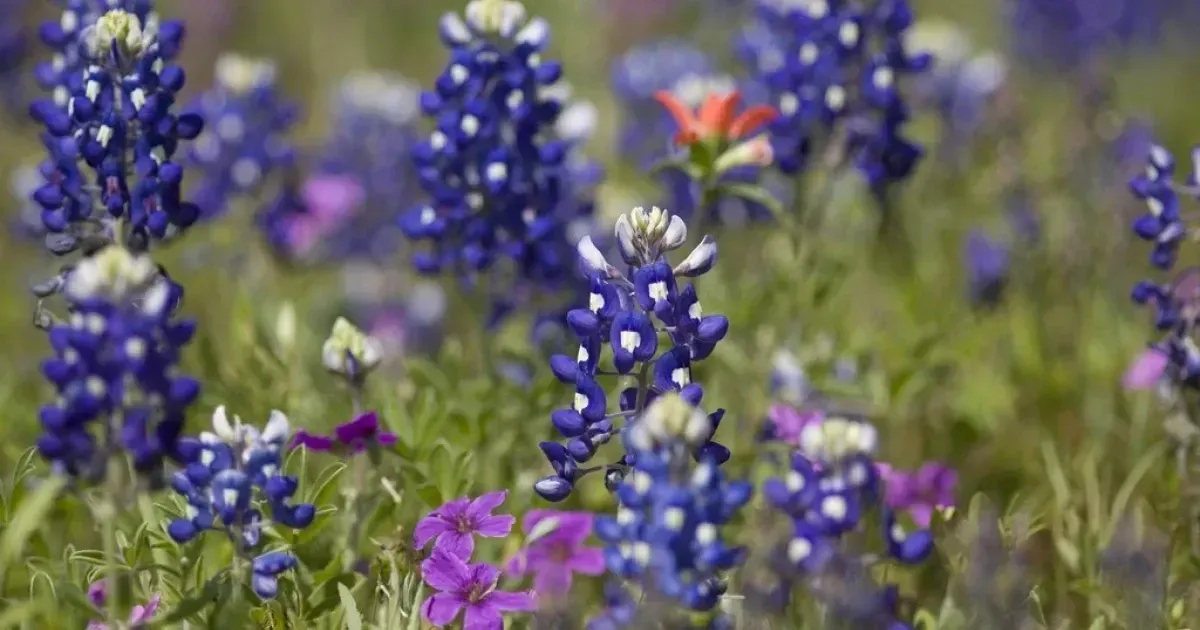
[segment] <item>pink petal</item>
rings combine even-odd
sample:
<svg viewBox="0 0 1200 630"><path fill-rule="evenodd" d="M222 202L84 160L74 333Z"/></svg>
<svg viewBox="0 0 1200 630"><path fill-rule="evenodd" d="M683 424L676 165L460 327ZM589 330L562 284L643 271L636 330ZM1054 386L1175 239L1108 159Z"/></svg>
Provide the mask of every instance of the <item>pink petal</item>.
<svg viewBox="0 0 1200 630"><path fill-rule="evenodd" d="M439 627L452 623L457 616L460 609L468 604L459 595L448 593L436 593L425 600L422 605L422 615L432 624Z"/></svg>
<svg viewBox="0 0 1200 630"><path fill-rule="evenodd" d="M421 520L416 526L414 530L413 546L418 549L424 548L428 542L433 538L453 531L455 529L449 523L438 516L430 515Z"/></svg>
<svg viewBox="0 0 1200 630"><path fill-rule="evenodd" d="M110 630L109 626L105 622L93 620L88 623L86 630Z"/></svg>
<svg viewBox="0 0 1200 630"><path fill-rule="evenodd" d="M470 499L466 496L446 503L434 510L430 515L436 515L448 521L457 521L459 517L464 515L470 504Z"/></svg>
<svg viewBox="0 0 1200 630"><path fill-rule="evenodd" d="M318 176L308 179L304 184L301 194L304 202L315 219L322 223L333 223L349 217L365 200L365 192L362 186L355 178L340 176Z"/></svg>
<svg viewBox="0 0 1200 630"><path fill-rule="evenodd" d="M577 548L567 561L567 565L572 570L576 572L588 575L598 575L603 574L606 568L603 550L598 548L586 547Z"/></svg>
<svg viewBox="0 0 1200 630"><path fill-rule="evenodd" d="M523 577L530 567L529 554L526 550L521 550L507 560L504 564L504 572L510 576L518 578Z"/></svg>
<svg viewBox="0 0 1200 630"><path fill-rule="evenodd" d="M1139 355L1129 367L1122 380L1123 385L1126 389L1143 390L1154 388L1162 378L1169 362L1166 353L1151 347Z"/></svg>
<svg viewBox="0 0 1200 630"><path fill-rule="evenodd" d="M321 452L326 452L331 451L334 443L333 437L319 435L314 435L302 429L296 432L290 444L290 449L295 449L302 446L312 451Z"/></svg>
<svg viewBox="0 0 1200 630"><path fill-rule="evenodd" d="M475 604L467 607L464 621L463 630L503 630L504 625L502 617L498 608L492 604L492 598L488 597Z"/></svg>
<svg viewBox="0 0 1200 630"><path fill-rule="evenodd" d="M476 533L482 536L489 537L502 537L506 536L511 532L516 520L514 516L508 515L497 515L495 516L489 516L480 521L476 528Z"/></svg>
<svg viewBox="0 0 1200 630"><path fill-rule="evenodd" d="M547 564L541 566L536 573L534 579L534 590L539 598L545 596L553 597L566 595L570 590L572 582L572 571L567 567L560 564Z"/></svg>
<svg viewBox="0 0 1200 630"><path fill-rule="evenodd" d="M481 587L483 592L494 587L499 580L500 572L497 568L489 564L483 563L469 565L470 575L470 584Z"/></svg>
<svg viewBox="0 0 1200 630"><path fill-rule="evenodd" d="M524 592L519 592L513 593L498 591L493 591L487 598L487 602L501 611L512 612L527 612L536 610L536 603L530 593Z"/></svg>
<svg viewBox="0 0 1200 630"><path fill-rule="evenodd" d="M437 590L451 592L458 592L467 590L471 584L471 571L467 564L458 557L443 550L435 547L430 557L421 563L421 570L424 581L429 585Z"/></svg>
<svg viewBox="0 0 1200 630"><path fill-rule="evenodd" d="M499 491L497 492L487 493L473 500L466 510L466 516L472 522L478 521L491 514L494 509L504 502L507 496L507 491Z"/></svg>
<svg viewBox="0 0 1200 630"><path fill-rule="evenodd" d="M130 624L135 625L147 623L156 612L160 603L160 595L154 594L145 606L138 605L133 607L129 621Z"/></svg>
<svg viewBox="0 0 1200 630"><path fill-rule="evenodd" d="M932 506L925 504L917 504L909 507L909 513L915 523L922 528L928 528L931 522L933 510Z"/></svg>
<svg viewBox="0 0 1200 630"><path fill-rule="evenodd" d="M469 533L461 533L457 531L450 531L440 536L435 544L435 550L441 550L446 552L455 556L463 561L469 560L473 552L474 546L474 537Z"/></svg>
<svg viewBox="0 0 1200 630"><path fill-rule="evenodd" d="M579 546L591 533L593 526L593 513L579 511L531 510L523 519L522 528L526 535L530 534L538 523L549 518L557 519L557 526L554 531L533 544L539 546L544 543L564 543L571 547Z"/></svg>

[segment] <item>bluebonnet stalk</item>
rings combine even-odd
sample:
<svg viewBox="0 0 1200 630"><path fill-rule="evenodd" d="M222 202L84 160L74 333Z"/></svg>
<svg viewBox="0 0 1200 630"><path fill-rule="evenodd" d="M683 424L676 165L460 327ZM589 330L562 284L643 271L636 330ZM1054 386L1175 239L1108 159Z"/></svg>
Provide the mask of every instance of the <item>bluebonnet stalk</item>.
<svg viewBox="0 0 1200 630"><path fill-rule="evenodd" d="M574 268L573 239L591 230L592 193L597 178L595 168L587 168L575 157L579 144L588 137L591 107L583 103L568 105L561 64L541 57L549 41L549 26L541 17L527 21L524 6L513 0L472 0L465 10L465 21L454 13L442 17L441 36L451 55L433 90L421 95L421 111L436 122L436 130L413 150L419 181L431 200L410 210L401 221L407 236L430 245L413 256L414 267L425 274L449 270L469 278L505 259L512 260L517 286L492 287L506 298L522 286L542 292L567 288Z"/></svg>
<svg viewBox="0 0 1200 630"><path fill-rule="evenodd" d="M190 226L198 216L197 207L181 199L182 167L172 159L181 140L193 139L202 131L203 121L196 113L175 114L173 105L185 79L183 69L173 63L183 39L183 25L175 21L160 21L150 0L67 1L60 22L45 23L40 32L43 41L55 50L53 61L38 66L38 80L54 94L31 105L32 116L45 126L44 142L50 155L42 170L48 181L33 197L43 208L43 223L51 233L46 244L53 253L64 254L83 247L86 252L116 240L135 250L145 250L151 239L167 238Z"/></svg>
<svg viewBox="0 0 1200 630"><path fill-rule="evenodd" d="M720 531L753 496L751 483L726 480L720 468L720 460L704 449L716 427L713 418L697 407L702 391L694 384L656 398L624 433L631 468L616 488L619 507L615 517L597 517L596 535L607 544L604 557L611 575L637 586L646 600L664 599L690 612L708 613L691 619L694 627L727 628L729 621L715 608L727 588L724 573L745 561L745 549L725 543ZM594 630L622 627L628 623L632 597L619 595L623 587L615 582L608 586L618 603L588 626ZM692 454L701 449L698 460Z"/></svg>
<svg viewBox="0 0 1200 630"><path fill-rule="evenodd" d="M716 264L716 242L707 235L684 260L672 269L665 255L682 246L688 235L683 220L655 207L649 212L637 208L617 221L615 236L623 262L630 267L625 275L606 261L589 237L581 240L578 249L590 282L588 307L571 310L567 317L568 326L581 342L576 356L554 355L549 363L557 379L576 388L572 407L553 412L551 422L568 443L544 442L540 445L556 473L535 483L535 490L545 499L559 502L568 496L581 476L604 469L608 486L613 487L631 462L627 456L611 466L585 469L578 465L587 461L621 429L614 423L627 417L626 426L633 425L648 403L659 395L689 387L699 395L699 386L692 383L691 364L708 357L728 330L728 320L722 315L704 315L693 284L680 288L677 280L704 275ZM620 391L619 411L608 413L607 394L598 377L635 374L637 383ZM698 446L696 450L721 463L730 455L724 446L710 441ZM610 348L612 369L600 369L603 348ZM712 414L713 431L720 420L723 409ZM667 342L659 344L663 332Z"/></svg>
<svg viewBox="0 0 1200 630"><path fill-rule="evenodd" d="M253 195L274 170L290 168L294 160L294 150L285 137L299 117L298 106L281 98L276 81L276 69L273 62L228 54L217 60L214 86L198 98L194 106L207 122L206 129L191 146L189 161L202 175L193 197L204 219L223 214L231 202L242 196Z"/></svg>
<svg viewBox="0 0 1200 630"><path fill-rule="evenodd" d="M0 0L0 103L11 106L19 102L22 96L20 89L24 62L27 57L27 42L22 26L22 13L26 4L26 0Z"/></svg>
<svg viewBox="0 0 1200 630"><path fill-rule="evenodd" d="M43 363L42 372L56 388L58 400L41 408L40 417L43 433L37 448L59 473L94 481L104 476L109 459L122 451L129 455L137 471L153 478L161 472L164 458L180 459L185 456L180 441L187 409L199 393L199 382L176 372L181 350L194 336L195 322L173 317L183 290L169 280L150 259L112 245L74 267L65 277L63 292L72 311L68 321L51 326L48 334L55 356Z"/></svg>
<svg viewBox="0 0 1200 630"><path fill-rule="evenodd" d="M768 479L762 489L769 503L792 519L793 531L775 567L786 585L801 580L827 610L832 619L845 623L868 624L860 627L913 628L897 620L898 595L894 586L876 585L869 575L870 566L882 560L851 545L851 532L860 532L867 526L869 513L878 512L886 556L907 565L923 561L933 550L933 536L927 529L907 531L890 508L883 504L879 473L873 459L877 441L876 429L863 418L830 414L803 427L799 437L799 446L792 455L790 469L783 477Z"/></svg>
<svg viewBox="0 0 1200 630"><path fill-rule="evenodd" d="M235 553L240 557L258 551L262 542L263 529L271 523L295 529L303 529L312 523L316 513L313 505L292 502L298 486L297 477L283 474L281 453L290 435L289 421L283 413L275 410L261 432L251 426L243 424L237 416L230 422L224 407L218 407L213 413L213 432L202 432L198 439L188 439L181 445L187 467L173 475L172 488L184 499L186 515L170 522L166 531L175 542L187 543L206 531L215 530L223 532L235 546ZM252 587L261 598L270 599L277 594L279 575L296 565L296 558L287 552L271 551L260 555L252 560Z"/></svg>
<svg viewBox="0 0 1200 630"><path fill-rule="evenodd" d="M837 0L814 0L791 2L784 0L759 0L756 7L759 20L744 32L737 49L754 74L769 90L781 114L771 129L776 162L783 173L794 174L809 169L811 158L817 157L837 168L851 164L861 172L869 187L879 195L890 184L909 177L923 154L923 149L905 136L904 128L911 115L900 89L903 76L924 72L932 66L931 54L909 52L903 39L914 18L908 0L880 0L863 4Z"/></svg>

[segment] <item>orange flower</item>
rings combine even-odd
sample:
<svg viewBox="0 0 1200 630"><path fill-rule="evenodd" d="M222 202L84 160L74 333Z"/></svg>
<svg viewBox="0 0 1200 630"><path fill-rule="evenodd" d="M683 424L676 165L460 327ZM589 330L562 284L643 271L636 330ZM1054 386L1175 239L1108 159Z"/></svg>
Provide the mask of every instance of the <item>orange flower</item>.
<svg viewBox="0 0 1200 630"><path fill-rule="evenodd" d="M679 127L675 137L675 142L680 145L690 145L710 137L717 137L726 142L736 140L748 135L777 117L778 113L773 107L763 105L751 107L739 115L735 114L741 102L741 94L735 91L722 95L709 95L695 113L668 91L657 91L653 97L665 107Z"/></svg>

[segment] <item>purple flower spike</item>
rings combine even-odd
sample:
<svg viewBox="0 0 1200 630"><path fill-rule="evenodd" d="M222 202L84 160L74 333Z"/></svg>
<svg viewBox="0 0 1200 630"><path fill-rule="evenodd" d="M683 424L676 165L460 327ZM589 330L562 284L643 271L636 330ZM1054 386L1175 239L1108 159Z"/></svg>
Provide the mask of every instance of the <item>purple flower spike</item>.
<svg viewBox="0 0 1200 630"><path fill-rule="evenodd" d="M593 531L593 514L586 512L570 512L551 510L534 510L529 512L523 521L522 528L527 536L551 520L556 521L551 532L535 540L506 563L505 572L517 578L531 572L534 576L534 589L537 596L562 596L568 593L571 587L573 572L588 575L601 575L605 569L603 550L599 548L585 547L583 543Z"/></svg>
<svg viewBox="0 0 1200 630"><path fill-rule="evenodd" d="M441 627L453 623L461 610L465 609L463 628L470 630L501 630L504 626L502 612L525 612L535 610L536 606L532 595L528 593L512 593L494 590L501 572L491 565L483 564L468 565L461 558L440 548L435 548L431 557L421 564L422 577L429 586L439 591L424 601L422 605L422 615L434 626Z"/></svg>
<svg viewBox="0 0 1200 630"><path fill-rule="evenodd" d="M380 425L376 411L371 411L335 428L334 435L330 436L313 434L303 430L297 431L293 438L290 448L294 449L302 446L316 452L346 451L357 453L364 451L373 443L383 446L392 446L397 440L397 436L392 433L380 430Z"/></svg>
<svg viewBox="0 0 1200 630"><path fill-rule="evenodd" d="M436 538L435 549L446 551L465 561L471 557L474 549L474 534L492 538L508 536L515 522L515 517L508 515L492 515L492 511L506 499L506 490L485 494L473 500L468 497L463 497L447 503L436 509L418 523L414 531L414 547L422 548L432 539Z"/></svg>
<svg viewBox="0 0 1200 630"><path fill-rule="evenodd" d="M770 424L772 436L788 445L798 447L800 443L800 435L804 428L810 424L819 423L823 420L824 414L817 410L801 410L785 404L774 404L768 411L768 420Z"/></svg>
<svg viewBox="0 0 1200 630"><path fill-rule="evenodd" d="M894 509L907 511L918 526L924 528L929 526L935 508L955 507L956 503L955 494L958 478L956 471L940 462L926 462L916 472L908 473L896 470L886 464L876 464L877 469L885 484L886 492L885 500L887 505Z"/></svg>

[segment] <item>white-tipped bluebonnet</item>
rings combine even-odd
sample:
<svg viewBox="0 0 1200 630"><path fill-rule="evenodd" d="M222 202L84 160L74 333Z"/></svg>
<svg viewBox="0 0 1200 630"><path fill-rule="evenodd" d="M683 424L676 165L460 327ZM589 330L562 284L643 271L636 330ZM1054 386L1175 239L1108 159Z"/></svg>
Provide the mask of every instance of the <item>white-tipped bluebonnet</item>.
<svg viewBox="0 0 1200 630"><path fill-rule="evenodd" d="M718 255L712 239L706 236L682 265L673 270L665 255L686 242L686 228L682 220L656 207L648 212L639 207L617 221L615 239L628 270L627 274L611 264L587 237L579 242L579 257L588 275L587 307L571 310L566 318L567 326L580 342L576 356L553 355L550 362L552 372L562 382L575 386L574 404L551 414L552 424L567 441L566 445L548 442L541 445L555 472L537 483L534 489L545 499L557 502L566 498L582 475L603 470L619 477L628 459L609 466L585 469L580 467L618 432L638 425L648 403L664 393L682 390L694 406L704 393L692 380L691 364L707 357L728 331L728 320L722 315L704 315L692 284L679 288L678 279L697 275L710 268ZM710 439L724 412L720 410L705 417L713 427L707 438L694 445L693 452L723 463L730 455L726 448ZM625 374L637 375L638 383L621 391L618 410L608 410L608 391L599 380ZM600 368L604 347L609 348L611 368ZM624 429L617 424L624 417Z"/></svg>
<svg viewBox="0 0 1200 630"><path fill-rule="evenodd" d="M864 418L829 413L814 421L805 423L798 437L798 447L792 454L789 468L782 477L768 479L763 485L763 493L769 503L792 519L793 532L776 564L776 569L786 581L817 579L809 583L814 595L823 600L837 593L822 593L821 584L847 576L850 567L869 568L870 556L858 556L859 550L851 546L849 533L862 531L867 525L869 515L878 513L883 545L889 557L903 564L920 563L933 551L932 533L923 529L910 531L897 521L896 515L884 504L880 476L873 458L878 439L875 428ZM850 607L840 614L849 618L862 613L875 617L885 612L894 621L894 592L890 597L866 608ZM835 602L825 601L833 609L840 608Z"/></svg>
<svg viewBox="0 0 1200 630"><path fill-rule="evenodd" d="M596 169L580 157L579 146L590 135L588 108L572 111L560 63L542 57L549 42L550 26L541 18L526 19L524 6L512 0L472 0L463 18L451 13L441 18L441 36L451 55L434 88L421 96L421 111L435 122L436 130L413 150L419 179L430 200L409 210L402 223L407 236L428 245L412 257L415 268L424 273L450 271L469 278L505 260L512 262L515 282L539 293L567 288L575 267L571 235L590 225L592 188L598 178ZM517 287L499 286L493 290L506 295L518 293Z"/></svg>
<svg viewBox="0 0 1200 630"><path fill-rule="evenodd" d="M744 561L745 551L724 541L721 530L752 497L752 487L748 482L726 480L717 459L706 453L694 459L695 448L708 443L715 426L708 414L698 408L686 387L683 394L670 393L657 398L637 421L624 431L631 466L614 490L620 504L615 517L597 517L596 533L607 545L604 557L613 576L633 583L652 596L664 597L689 611L712 612L727 588L723 574ZM601 622L620 616L620 609L602 617Z"/></svg>
<svg viewBox="0 0 1200 630"><path fill-rule="evenodd" d="M825 155L824 140L844 142L837 152L860 171L869 186L878 193L890 183L908 178L923 154L923 149L904 135L904 127L911 114L900 89L903 77L925 71L933 65L930 54L909 52L904 35L913 22L913 12L907 0L882 0L863 5L842 0L816 0L798 3L779 0L758 0L757 7L758 20L743 33L736 49L754 74L770 91L781 116L771 125L775 160L782 172L792 174L807 169L813 156Z"/></svg>
<svg viewBox="0 0 1200 630"><path fill-rule="evenodd" d="M182 441L180 449L187 466L172 477L172 489L184 499L186 515L169 522L167 534L178 543L187 543L208 530L221 530L235 545L235 553L247 554L257 550L262 542L262 529L271 523L300 530L311 524L315 516L314 505L292 501L299 485L297 477L282 473L282 451L290 436L289 421L283 413L274 410L262 431L242 423L236 415L231 421L223 407L218 407L213 413L213 430ZM277 575L295 565L295 559L287 553L271 552L256 558L253 564L253 588L264 600L275 596Z"/></svg>
<svg viewBox="0 0 1200 630"><path fill-rule="evenodd" d="M183 290L164 276L152 260L112 245L69 270L63 281L63 292L70 308L69 321L50 327L49 338L55 356L43 363L42 372L55 387L58 399L39 411L43 432L37 447L57 472L94 481L104 475L108 458L127 452L137 470L152 477L161 472L164 458L182 459L180 440L187 409L199 394L199 382L177 372L181 350L194 336L195 322L174 317Z"/></svg>
<svg viewBox="0 0 1200 630"><path fill-rule="evenodd" d="M217 60L214 85L197 99L193 107L206 120L206 129L191 146L188 157L201 176L192 199L200 208L202 219L221 215L238 197L253 195L273 172L290 167L296 155L286 136L299 117L298 106L284 99L278 91L276 66L269 61L228 54Z"/></svg>
<svg viewBox="0 0 1200 630"><path fill-rule="evenodd" d="M175 21L160 21L151 0L66 0L61 20L44 24L39 35L54 51L53 61L38 66L38 80L53 94L32 104L31 113L45 128L45 143L48 149L47 182L33 197L43 208L43 222L50 233L47 246L58 255L86 245L85 240L95 235L101 243L119 240L135 250L145 249L151 239L167 238L191 225L199 215L197 207L181 199L183 168L172 159L181 140L193 139L202 131L203 119L196 113L177 114L173 105L186 80L182 68L174 63L183 37L183 25Z"/></svg>
<svg viewBox="0 0 1200 630"><path fill-rule="evenodd" d="M1144 172L1130 180L1130 187L1135 196L1146 203L1146 212L1133 223L1133 231L1139 237L1154 244L1150 259L1153 265L1161 269L1169 269L1174 266L1179 246L1186 235L1186 229L1180 214L1180 200L1174 185L1175 158L1161 145L1154 145L1150 149ZM1194 166L1188 182L1193 182L1195 178L1194 172L1198 167Z"/></svg>

